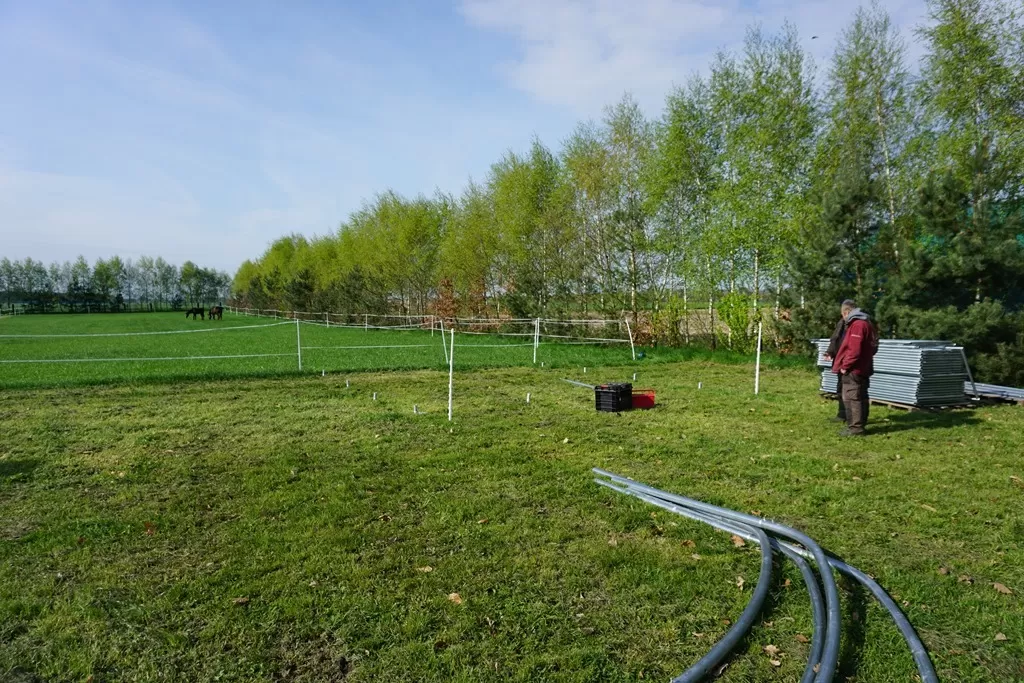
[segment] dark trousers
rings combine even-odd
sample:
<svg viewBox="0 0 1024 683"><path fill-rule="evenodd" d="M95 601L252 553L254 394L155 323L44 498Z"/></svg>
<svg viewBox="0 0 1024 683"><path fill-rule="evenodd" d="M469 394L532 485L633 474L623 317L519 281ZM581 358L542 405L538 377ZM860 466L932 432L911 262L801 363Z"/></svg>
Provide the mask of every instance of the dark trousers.
<svg viewBox="0 0 1024 683"><path fill-rule="evenodd" d="M852 432L863 432L868 421L870 400L868 396L869 378L855 373L849 373L841 377L841 390L842 400L845 405L846 418L848 429Z"/></svg>
<svg viewBox="0 0 1024 683"><path fill-rule="evenodd" d="M844 375L840 374L837 375L838 385L837 394L838 392L838 402L837 419L845 422L847 418L845 402L843 396Z"/></svg>

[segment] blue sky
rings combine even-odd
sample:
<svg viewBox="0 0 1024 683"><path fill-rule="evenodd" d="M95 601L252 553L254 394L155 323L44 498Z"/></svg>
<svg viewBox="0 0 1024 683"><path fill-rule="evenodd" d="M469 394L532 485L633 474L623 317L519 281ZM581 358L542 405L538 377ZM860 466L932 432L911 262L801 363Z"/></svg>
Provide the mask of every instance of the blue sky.
<svg viewBox="0 0 1024 683"><path fill-rule="evenodd" d="M148 254L179 262L189 259L233 272L242 259L258 256L271 240L293 231L311 235L332 232L362 201L389 187L405 195L461 190L471 176L480 180L507 149L524 150L534 134L555 149L580 120L601 117L602 108L630 90L651 116L658 116L667 91L707 65L716 49L739 46L746 26L756 22L773 31L787 18L794 22L821 70L853 8L835 0L497 0L334 2L57 2L0 0L0 256L53 260ZM925 0L888 0L884 4L906 35L926 17Z"/></svg>

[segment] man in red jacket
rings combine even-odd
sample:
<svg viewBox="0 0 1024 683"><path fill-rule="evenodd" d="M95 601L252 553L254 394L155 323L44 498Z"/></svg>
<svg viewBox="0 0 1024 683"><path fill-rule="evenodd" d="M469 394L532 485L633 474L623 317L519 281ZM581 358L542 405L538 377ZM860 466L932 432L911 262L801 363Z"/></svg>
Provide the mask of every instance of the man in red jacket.
<svg viewBox="0 0 1024 683"><path fill-rule="evenodd" d="M833 372L840 375L841 399L846 406L847 428L840 433L845 436L864 436L869 410L868 390L870 377L873 373L873 360L878 344L877 334L867 314L860 310L852 300L845 300L841 308L843 317L846 322L846 331L833 363Z"/></svg>

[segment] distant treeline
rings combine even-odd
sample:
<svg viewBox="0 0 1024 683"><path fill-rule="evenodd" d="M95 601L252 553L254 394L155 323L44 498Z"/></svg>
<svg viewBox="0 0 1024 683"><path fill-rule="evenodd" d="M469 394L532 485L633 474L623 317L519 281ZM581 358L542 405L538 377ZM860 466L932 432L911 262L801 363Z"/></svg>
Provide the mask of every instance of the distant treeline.
<svg viewBox="0 0 1024 683"><path fill-rule="evenodd" d="M1024 385L1024 27L1019 3L1000 0L930 0L930 19L909 37L922 57L918 70L908 65L906 43L879 3L858 10L841 36L826 73L818 75L792 25L773 36L751 28L740 53L720 52L706 77L696 75L669 95L661 118L649 121L628 95L596 123L582 123L555 152L537 140L525 154L508 152L481 182L472 182L460 193L408 198L384 191L346 219L337 234L309 239L294 235L277 240L260 258L243 264L234 277L233 294L242 305L284 309L423 313L437 310L561 318L628 314L657 341L680 342L696 308L715 333L709 341L748 348L757 319L765 318L773 344L807 351L807 338L828 335L843 298L853 297L876 317L885 336L939 338L963 343L983 378Z"/></svg>
<svg viewBox="0 0 1024 683"><path fill-rule="evenodd" d="M91 267L83 256L72 262L46 264L29 258L19 261L0 257L0 307L10 309L17 307L26 312L98 312L172 310L226 300L230 292L230 277L227 273L200 267L188 260L180 268L159 258L143 256L134 261L115 256L108 259L98 259Z"/></svg>

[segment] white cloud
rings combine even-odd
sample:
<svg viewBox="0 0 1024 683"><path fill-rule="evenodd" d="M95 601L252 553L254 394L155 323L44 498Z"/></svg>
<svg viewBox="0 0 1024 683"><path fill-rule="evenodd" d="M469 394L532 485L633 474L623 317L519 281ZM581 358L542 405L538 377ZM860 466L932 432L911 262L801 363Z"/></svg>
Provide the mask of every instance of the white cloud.
<svg viewBox="0 0 1024 683"><path fill-rule="evenodd" d="M856 6L829 0L756 0L747 3L734 0L477 0L462 0L461 11L469 23L479 28L508 35L515 41L519 56L497 68L513 86L546 103L566 107L583 116L592 116L625 92L631 92L649 112L659 110L668 91L708 65L718 49L737 49L748 26L759 24L770 32L788 20L796 25L808 50L819 60L827 59ZM897 25L906 31L924 16L925 0L891 0L886 6Z"/></svg>

